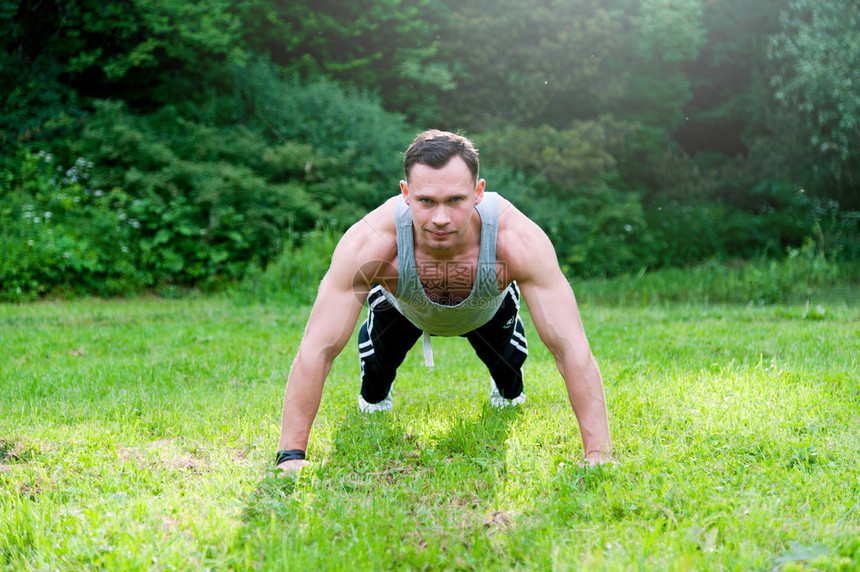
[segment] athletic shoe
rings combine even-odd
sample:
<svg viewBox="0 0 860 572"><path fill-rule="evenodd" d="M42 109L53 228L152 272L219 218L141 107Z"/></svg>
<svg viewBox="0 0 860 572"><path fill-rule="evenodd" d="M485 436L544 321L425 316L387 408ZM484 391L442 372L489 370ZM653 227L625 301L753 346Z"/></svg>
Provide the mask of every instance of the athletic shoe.
<svg viewBox="0 0 860 572"><path fill-rule="evenodd" d="M387 412L392 410L393 406L393 403L390 392L381 402L375 403L368 403L359 393L358 398L358 407L361 412L364 413Z"/></svg>
<svg viewBox="0 0 860 572"><path fill-rule="evenodd" d="M491 380L491 385L490 404L496 409L503 409L505 408L519 405L525 402L526 396L524 392L512 399L505 399L500 393L494 381Z"/></svg>

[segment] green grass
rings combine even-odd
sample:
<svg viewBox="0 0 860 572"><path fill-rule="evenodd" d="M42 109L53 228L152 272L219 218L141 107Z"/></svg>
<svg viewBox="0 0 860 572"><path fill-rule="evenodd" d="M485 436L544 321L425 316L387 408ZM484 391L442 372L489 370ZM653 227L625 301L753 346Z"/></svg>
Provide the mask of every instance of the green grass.
<svg viewBox="0 0 860 572"><path fill-rule="evenodd" d="M860 310L849 303L783 305L645 304L635 307L582 305L583 318L605 380L613 438L620 463L614 468L585 470L576 465L581 452L577 426L551 358L530 327L531 354L525 369L529 401L518 411L497 412L488 407L488 376L463 339L434 339L435 369L424 368L417 347L408 357L395 384L395 413L367 418L355 412L358 362L352 343L332 368L308 454L316 464L297 478L276 478L271 472L285 378L309 309L284 305L242 305L221 297L181 300L79 301L0 307L0 568L12 570L145 569L293 570L354 569L696 570L859 569L860 561Z"/></svg>

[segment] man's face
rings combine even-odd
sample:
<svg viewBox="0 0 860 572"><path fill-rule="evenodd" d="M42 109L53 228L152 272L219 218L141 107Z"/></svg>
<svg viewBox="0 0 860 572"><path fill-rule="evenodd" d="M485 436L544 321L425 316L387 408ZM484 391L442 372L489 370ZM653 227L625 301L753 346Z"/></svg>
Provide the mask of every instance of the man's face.
<svg viewBox="0 0 860 572"><path fill-rule="evenodd" d="M475 185L469 168L460 156L455 156L443 167L436 169L420 163L413 166L408 181L401 181L400 185L403 197L411 209L416 247L439 251L451 251L460 245L469 228L474 208L482 199L485 182L481 179Z"/></svg>

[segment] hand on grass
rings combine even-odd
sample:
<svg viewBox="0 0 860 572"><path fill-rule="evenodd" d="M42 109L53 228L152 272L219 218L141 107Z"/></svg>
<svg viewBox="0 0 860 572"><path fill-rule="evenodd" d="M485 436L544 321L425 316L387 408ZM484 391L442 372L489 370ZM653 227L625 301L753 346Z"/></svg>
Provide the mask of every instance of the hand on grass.
<svg viewBox="0 0 860 572"><path fill-rule="evenodd" d="M278 476L296 475L302 468L311 464L309 461L302 459L294 459L285 461L277 466Z"/></svg>
<svg viewBox="0 0 860 572"><path fill-rule="evenodd" d="M585 466L590 467L594 467L602 465L615 466L618 462L612 457L611 453L600 451L590 451L585 458Z"/></svg>

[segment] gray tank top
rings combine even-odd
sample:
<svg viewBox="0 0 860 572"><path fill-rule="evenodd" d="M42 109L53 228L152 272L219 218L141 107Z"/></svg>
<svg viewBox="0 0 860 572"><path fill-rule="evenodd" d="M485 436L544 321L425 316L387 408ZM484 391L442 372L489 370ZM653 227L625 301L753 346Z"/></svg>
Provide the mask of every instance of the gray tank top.
<svg viewBox="0 0 860 572"><path fill-rule="evenodd" d="M474 283L468 297L458 304L449 306L434 302L427 297L418 275L415 260L411 213L409 208L402 199L397 202L395 212L398 258L398 285L395 295L383 289L384 297L404 316L420 329L429 334L440 336L459 336L486 324L497 312L504 298L504 293L499 290L496 272L496 249L498 226L498 193L485 192L482 200L476 207L482 223L478 264Z"/></svg>

